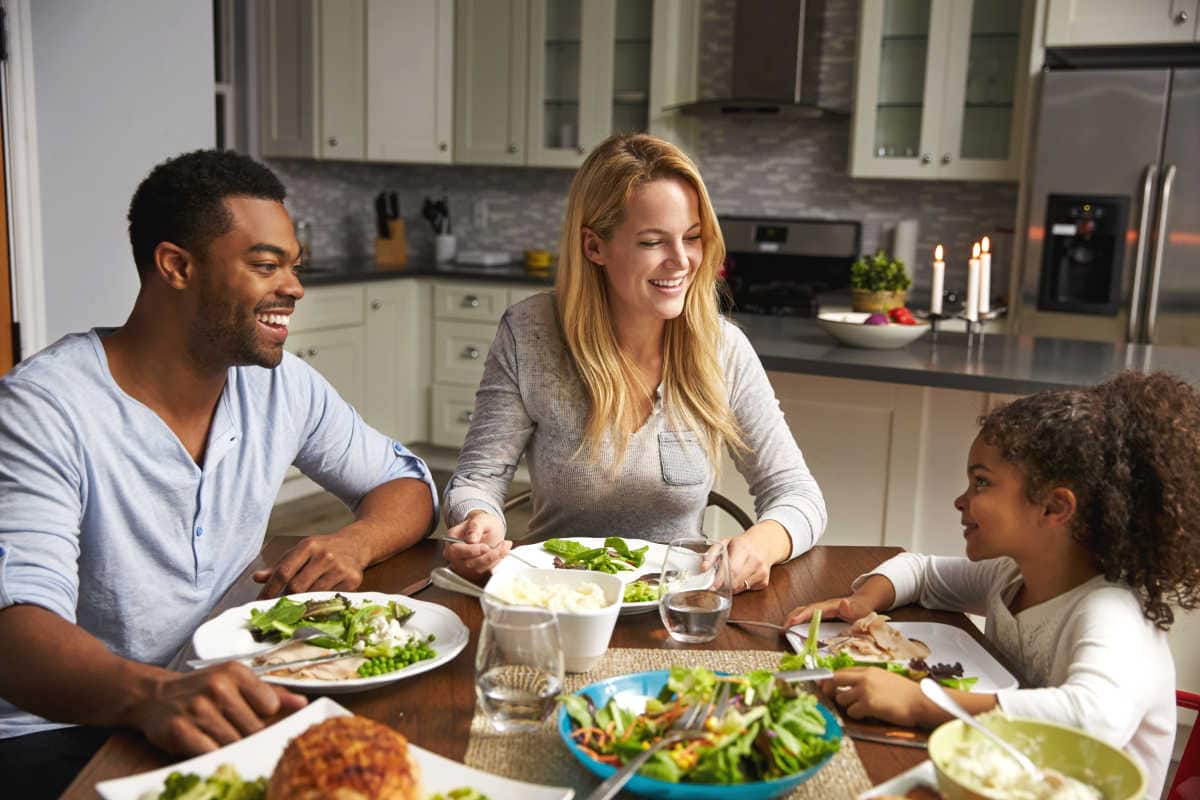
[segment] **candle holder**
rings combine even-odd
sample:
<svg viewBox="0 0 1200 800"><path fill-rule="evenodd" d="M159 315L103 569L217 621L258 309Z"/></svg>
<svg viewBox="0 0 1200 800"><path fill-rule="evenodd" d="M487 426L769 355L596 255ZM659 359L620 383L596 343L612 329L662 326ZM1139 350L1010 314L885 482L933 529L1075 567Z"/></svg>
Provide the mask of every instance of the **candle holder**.
<svg viewBox="0 0 1200 800"><path fill-rule="evenodd" d="M981 314L974 320L970 319L965 313L961 313L955 316L964 321L969 339L977 334L982 335L983 329L983 323L985 316Z"/></svg>
<svg viewBox="0 0 1200 800"><path fill-rule="evenodd" d="M917 310L913 312L915 317L929 322L931 330L931 336L936 337L938 330L939 323L945 320L952 319L957 316L953 314L939 313L936 314L930 311Z"/></svg>

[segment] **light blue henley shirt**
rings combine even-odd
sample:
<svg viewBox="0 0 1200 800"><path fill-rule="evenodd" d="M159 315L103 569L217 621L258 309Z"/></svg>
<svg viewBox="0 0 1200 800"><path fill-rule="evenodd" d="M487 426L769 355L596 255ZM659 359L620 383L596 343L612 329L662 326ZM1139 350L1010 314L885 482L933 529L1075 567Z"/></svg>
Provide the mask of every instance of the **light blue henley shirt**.
<svg viewBox="0 0 1200 800"><path fill-rule="evenodd" d="M0 609L17 603L39 605L82 627L121 657L164 666L188 640L216 602L261 550L270 511L291 463L354 509L368 491L397 477L421 478L429 484L436 511L437 493L426 465L402 446L368 426L317 371L287 352L278 368L232 367L214 414L202 467L197 464L157 413L125 393L113 379L100 338L111 331L98 329L68 336L24 362L0 380ZM0 739L60 727L0 700ZM78 665L84 679L88 666Z"/></svg>

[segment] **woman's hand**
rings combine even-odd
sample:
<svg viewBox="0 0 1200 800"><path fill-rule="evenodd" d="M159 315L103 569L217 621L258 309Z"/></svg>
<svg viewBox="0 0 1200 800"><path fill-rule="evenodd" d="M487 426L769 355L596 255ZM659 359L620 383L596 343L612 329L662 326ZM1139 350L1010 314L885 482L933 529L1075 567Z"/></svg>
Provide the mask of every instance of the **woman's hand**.
<svg viewBox="0 0 1200 800"><path fill-rule="evenodd" d="M819 682L820 688L827 698L837 703L848 717L855 719L873 718L906 727L918 727L927 716L925 708L928 704L917 683L901 675L876 667L852 667L836 671L831 679Z"/></svg>
<svg viewBox="0 0 1200 800"><path fill-rule="evenodd" d="M755 589L765 588L769 582L771 567L787 558L791 552L791 540L785 529L778 522L767 520L753 526L741 534L729 540L729 560L732 586L734 593Z"/></svg>
<svg viewBox="0 0 1200 800"><path fill-rule="evenodd" d="M817 610L820 610L822 620L839 619L849 622L853 622L865 616L874 610L864 598L856 594L847 596L828 599L799 607L790 612L784 623L786 628L809 621Z"/></svg>
<svg viewBox="0 0 1200 800"><path fill-rule="evenodd" d="M443 554L452 569L464 577L477 582L487 575L498 562L507 555L513 544L504 538L505 529L503 521L480 509L470 511L465 521L447 530L448 535L463 540L464 543L447 543L443 549Z"/></svg>

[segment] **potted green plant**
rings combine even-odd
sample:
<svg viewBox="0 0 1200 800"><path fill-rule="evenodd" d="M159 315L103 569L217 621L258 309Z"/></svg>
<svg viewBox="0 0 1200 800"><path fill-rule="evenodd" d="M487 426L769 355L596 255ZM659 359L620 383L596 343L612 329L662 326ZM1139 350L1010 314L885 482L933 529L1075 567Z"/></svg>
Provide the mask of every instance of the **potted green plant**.
<svg viewBox="0 0 1200 800"><path fill-rule="evenodd" d="M850 284L852 291L852 306L855 311L885 313L893 308L904 306L906 301L906 293L912 282L902 261L890 257L882 249L871 256L863 256L851 265Z"/></svg>

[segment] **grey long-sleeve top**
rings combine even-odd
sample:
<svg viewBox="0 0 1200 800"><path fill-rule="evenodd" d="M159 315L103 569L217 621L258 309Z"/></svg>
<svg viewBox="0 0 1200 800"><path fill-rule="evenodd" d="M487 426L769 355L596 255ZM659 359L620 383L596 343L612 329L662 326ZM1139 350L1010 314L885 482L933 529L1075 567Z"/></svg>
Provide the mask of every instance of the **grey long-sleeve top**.
<svg viewBox="0 0 1200 800"><path fill-rule="evenodd" d="M482 509L503 520L502 503L521 456L526 455L533 495L530 537L534 541L555 536L622 536L660 542L699 532L715 472L695 434L672 426L659 395L649 419L630 438L619 468L611 469L611 445L606 444L595 463L585 454L575 455L583 439L589 404L557 322L553 294L538 294L507 309L486 361L469 431L444 499L447 526L458 524L474 509ZM722 318L721 358L732 412L748 447L744 454L730 451L754 498L757 520L775 520L788 531L792 558L810 549L825 529L827 517L823 496L792 436L762 365L743 332Z"/></svg>

